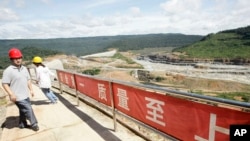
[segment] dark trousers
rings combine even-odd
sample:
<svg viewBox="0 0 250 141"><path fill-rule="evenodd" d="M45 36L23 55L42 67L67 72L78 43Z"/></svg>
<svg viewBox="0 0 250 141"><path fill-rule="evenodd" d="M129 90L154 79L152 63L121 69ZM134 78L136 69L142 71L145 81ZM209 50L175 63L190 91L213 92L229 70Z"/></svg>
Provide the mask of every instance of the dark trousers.
<svg viewBox="0 0 250 141"><path fill-rule="evenodd" d="M15 103L17 106L19 110L19 127L22 126L26 126L27 124L27 119L30 123L30 124L32 127L37 125L37 120L33 111L32 106L31 108L31 103L29 98L19 101L16 101Z"/></svg>

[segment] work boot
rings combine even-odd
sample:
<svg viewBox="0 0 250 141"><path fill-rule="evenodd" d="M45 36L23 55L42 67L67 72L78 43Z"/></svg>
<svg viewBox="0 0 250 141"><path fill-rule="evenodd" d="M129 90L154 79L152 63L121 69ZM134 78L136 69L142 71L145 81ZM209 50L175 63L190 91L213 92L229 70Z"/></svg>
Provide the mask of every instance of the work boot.
<svg viewBox="0 0 250 141"><path fill-rule="evenodd" d="M31 126L27 124L19 124L19 128L21 129L26 128L30 128Z"/></svg>
<svg viewBox="0 0 250 141"><path fill-rule="evenodd" d="M36 125L30 128L34 131L38 131L39 129L38 125Z"/></svg>

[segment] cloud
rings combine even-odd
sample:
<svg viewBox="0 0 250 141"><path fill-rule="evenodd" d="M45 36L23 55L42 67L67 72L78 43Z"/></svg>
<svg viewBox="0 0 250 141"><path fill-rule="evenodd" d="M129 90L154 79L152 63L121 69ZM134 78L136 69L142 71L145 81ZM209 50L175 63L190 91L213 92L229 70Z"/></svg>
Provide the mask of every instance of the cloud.
<svg viewBox="0 0 250 141"><path fill-rule="evenodd" d="M229 29L243 26L247 26L248 20L245 19L250 11L246 5L250 5L250 2L246 0L208 0L210 1L202 0L169 0L159 6L164 10L165 17L176 26L173 27L178 28L180 32L192 33L206 34L220 31L225 29ZM245 25L241 23L239 23L244 21Z"/></svg>
<svg viewBox="0 0 250 141"><path fill-rule="evenodd" d="M245 26L250 23L250 18L248 18L250 11L249 7L250 3L248 0L166 0L161 2L147 1L143 2L139 1L125 0L105 0L83 1L78 2L65 0L60 3L54 0L42 0L38 1L28 0L21 0L14 4L10 4L10 1L0 2L0 39L33 38L46 38L75 37L98 36L112 35L135 34L164 33L178 33L204 35L220 31L226 29L230 29Z"/></svg>
<svg viewBox="0 0 250 141"><path fill-rule="evenodd" d="M0 8L0 22L13 21L15 21L19 20L19 16L12 10L8 8Z"/></svg>
<svg viewBox="0 0 250 141"><path fill-rule="evenodd" d="M194 13L200 10L201 6L201 0L170 0L163 3L159 5L166 11L166 14L171 14L169 15L176 14L182 14L180 15L187 13Z"/></svg>
<svg viewBox="0 0 250 141"><path fill-rule="evenodd" d="M130 7L129 10L133 17L137 17L142 15L141 11L139 7Z"/></svg>
<svg viewBox="0 0 250 141"><path fill-rule="evenodd" d="M84 7L88 9L100 7L106 5L112 4L117 2L117 0L93 0L95 1L90 1L85 3L84 6Z"/></svg>
<svg viewBox="0 0 250 141"><path fill-rule="evenodd" d="M16 0L15 3L16 6L19 7L24 7L25 5L25 0Z"/></svg>
<svg viewBox="0 0 250 141"><path fill-rule="evenodd" d="M42 3L47 4L49 4L53 1L51 0L41 0Z"/></svg>

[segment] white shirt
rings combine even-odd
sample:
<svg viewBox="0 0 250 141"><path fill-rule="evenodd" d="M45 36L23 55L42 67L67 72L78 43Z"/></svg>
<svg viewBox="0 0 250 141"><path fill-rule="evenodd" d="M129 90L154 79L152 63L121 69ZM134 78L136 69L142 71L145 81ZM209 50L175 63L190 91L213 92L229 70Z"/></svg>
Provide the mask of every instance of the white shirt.
<svg viewBox="0 0 250 141"><path fill-rule="evenodd" d="M51 77L49 76L54 76L54 74L47 68L49 67L38 66L36 69L36 76L38 83L39 87L42 88L50 88L51 86Z"/></svg>

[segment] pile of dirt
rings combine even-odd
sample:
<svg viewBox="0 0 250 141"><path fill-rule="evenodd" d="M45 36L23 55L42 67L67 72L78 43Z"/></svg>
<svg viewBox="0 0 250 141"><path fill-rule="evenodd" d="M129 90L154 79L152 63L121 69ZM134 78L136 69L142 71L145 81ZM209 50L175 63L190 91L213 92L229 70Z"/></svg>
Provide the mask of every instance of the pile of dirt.
<svg viewBox="0 0 250 141"><path fill-rule="evenodd" d="M130 82L138 82L138 80L132 76L131 75L129 71L125 71L109 70L102 70L100 74L98 76L102 77L103 78L123 81Z"/></svg>
<svg viewBox="0 0 250 141"><path fill-rule="evenodd" d="M250 89L249 85L235 82L231 81L219 80L209 79L199 78L189 77L179 74L172 74L161 72L153 72L154 77L158 76L163 78L165 79L160 82L158 82L158 84L162 83L163 84L167 84L171 85L181 86L182 89L183 87L183 90L188 90L208 92L246 92L250 91Z"/></svg>
<svg viewBox="0 0 250 141"><path fill-rule="evenodd" d="M196 89L206 91L213 91L230 92L236 92L247 91L250 89L246 87L249 85L234 82L226 81L211 80L207 79L189 78L187 78L180 83L182 83L186 84L184 85L188 87L191 89Z"/></svg>

